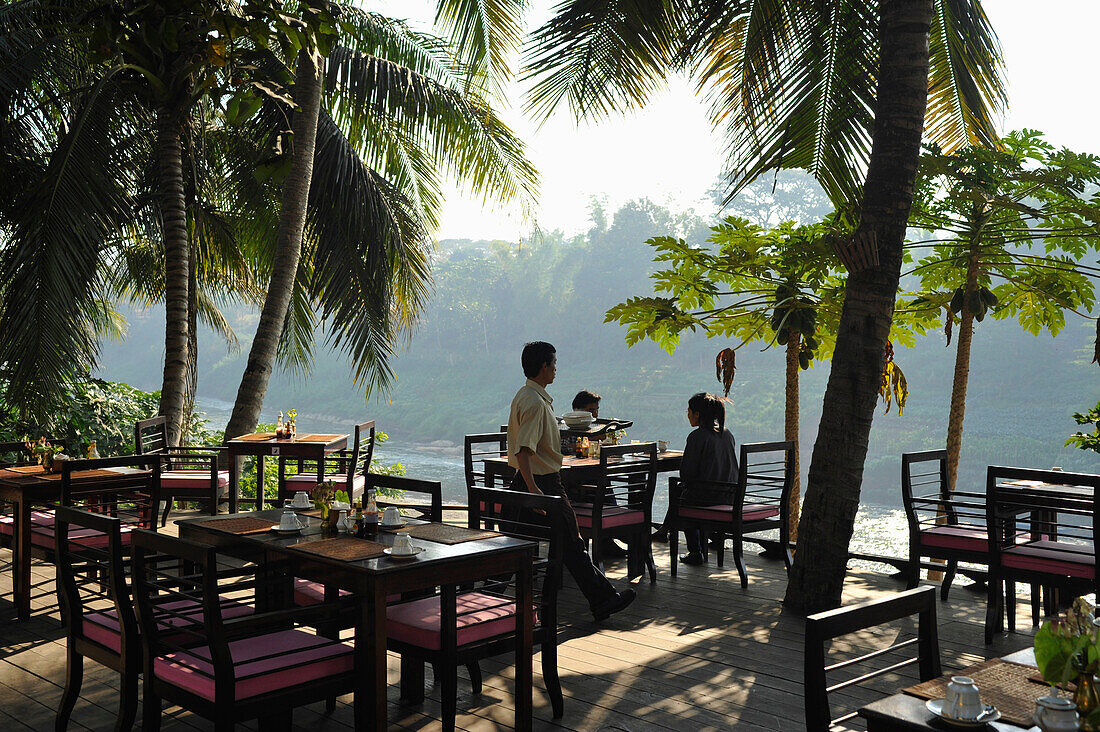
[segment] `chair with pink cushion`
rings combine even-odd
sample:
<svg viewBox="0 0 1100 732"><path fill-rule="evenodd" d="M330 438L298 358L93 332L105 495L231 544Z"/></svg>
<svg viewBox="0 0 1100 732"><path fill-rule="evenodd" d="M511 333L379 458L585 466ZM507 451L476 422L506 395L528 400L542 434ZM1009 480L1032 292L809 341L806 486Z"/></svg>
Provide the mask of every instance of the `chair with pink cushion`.
<svg viewBox="0 0 1100 732"><path fill-rule="evenodd" d="M148 531L133 532L133 584L143 648L143 729L159 730L164 700L212 721L216 730L232 730L237 722L258 718L264 726L289 728L293 708L354 691L358 671L353 644L321 637L306 626L339 609L328 603L307 608L269 608L256 602L279 594L265 584L268 577L255 566L222 565L214 548ZM230 598L235 603L254 605L257 612L234 617L225 607ZM181 602L198 604L203 610L201 616L178 608Z"/></svg>
<svg viewBox="0 0 1100 732"><path fill-rule="evenodd" d="M440 686L443 730L454 730L457 704L457 667L464 664L469 671L474 694L481 693L480 659L515 651L516 612L532 612L535 646L540 646L543 672L555 719L562 718L564 705L557 669L557 597L562 578L562 546L565 534L564 498L476 487L471 490L469 528L491 528L504 534L540 542L534 566L534 607L517 610L512 576L500 577L469 587L444 584L437 595L391 605L387 609L387 646L402 654L402 701L419 704L424 698L423 662L433 663Z"/></svg>
<svg viewBox="0 0 1100 732"><path fill-rule="evenodd" d="M987 469L986 527L990 542L989 574L985 638L987 644L992 642L993 634L1004 630L1005 594L1014 599L1016 582L1026 582L1042 586L1048 594L1048 612L1056 612L1058 591L1066 591L1071 596L1100 592L1096 568L1096 547L1100 539L1100 529L1095 520L1097 500L1100 496L1100 475L996 466ZM1015 631L1014 617L1009 614L1009 631Z"/></svg>
<svg viewBox="0 0 1100 732"><path fill-rule="evenodd" d="M601 447L599 468L593 480L584 481L570 488L572 502L582 537L589 541L593 563L602 568L601 547L607 539L621 539L628 544L628 579L642 576L648 568L651 583L656 582L656 570L651 551L650 534L653 495L655 490L657 470L657 443L650 442Z"/></svg>
<svg viewBox="0 0 1100 732"><path fill-rule="evenodd" d="M678 477L669 480L669 505L668 518L672 576L677 574L678 532L686 528L698 528L718 539L718 567L724 566L724 539L732 539L732 551L742 588L746 588L748 581L747 570L744 563L742 543L746 535L775 530L778 534L776 544L788 571L791 565L789 511L794 475L794 441L741 444L737 483L707 481L708 486L726 488L732 499L729 504L712 504L688 500L683 497Z"/></svg>
<svg viewBox="0 0 1100 732"><path fill-rule="evenodd" d="M354 426L349 447L325 456L323 460L323 476L325 482L332 482L335 489L346 491L353 502L356 497L363 495L366 488L366 476L370 469L375 443L375 424L373 420ZM316 462L299 459L286 458L279 461L279 501L281 505L299 491L312 491L318 484L318 468ZM296 474L286 475L287 466L296 466Z"/></svg>
<svg viewBox="0 0 1100 732"><path fill-rule="evenodd" d="M226 448L222 446L170 446L167 439L166 418L160 416L136 422L135 427L135 450L138 455L159 455L162 459L160 489L165 505L161 525L165 525L175 498L182 498L200 501L208 504L210 515L216 515L220 504L228 502L229 471L218 467L219 454Z"/></svg>

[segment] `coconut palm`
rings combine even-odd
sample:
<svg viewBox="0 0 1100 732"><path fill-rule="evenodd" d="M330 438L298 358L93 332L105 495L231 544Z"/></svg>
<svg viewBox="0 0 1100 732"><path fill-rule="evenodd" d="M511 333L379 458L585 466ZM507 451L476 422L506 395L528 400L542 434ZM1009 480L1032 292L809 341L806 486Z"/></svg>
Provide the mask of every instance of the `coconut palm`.
<svg viewBox="0 0 1100 732"><path fill-rule="evenodd" d="M691 71L711 101L711 118L726 130L731 194L762 171L781 166L810 170L839 206L858 201L860 214L856 235L875 237L879 261L849 275L818 437L813 454L799 534L801 545L785 598L789 608L810 611L838 605L859 496L863 467L901 268L901 254L923 129L946 149L996 140L991 118L1004 97L996 39L977 0L921 0L806 2L787 0L676 3L646 0L628 3L567 2L559 5L557 15L535 33L529 57L532 89L528 107L543 116L565 101L577 116L603 116L613 110L639 106L675 71Z"/></svg>
<svg viewBox="0 0 1100 732"><path fill-rule="evenodd" d="M247 433L256 425L280 343L288 342L283 327L288 310L313 302L332 342L354 358L356 379L369 389L390 384L389 358L398 335L414 323L427 292L430 235L437 225L442 202L441 175L447 173L487 200L520 201L529 208L537 183L537 174L524 156L522 145L487 104L505 72L501 50L518 43L518 2L494 6L499 11L467 21L470 7L462 3L440 2L440 22L458 40L458 45L410 29L402 22L349 7L340 7L341 35L326 59L299 59L295 96L320 80L315 138L309 180L304 175L312 140L296 131L309 123L314 98L294 110L294 147L282 198L281 217L269 290L225 436ZM289 335L307 351L311 336L305 331ZM272 122L287 112L268 108Z"/></svg>

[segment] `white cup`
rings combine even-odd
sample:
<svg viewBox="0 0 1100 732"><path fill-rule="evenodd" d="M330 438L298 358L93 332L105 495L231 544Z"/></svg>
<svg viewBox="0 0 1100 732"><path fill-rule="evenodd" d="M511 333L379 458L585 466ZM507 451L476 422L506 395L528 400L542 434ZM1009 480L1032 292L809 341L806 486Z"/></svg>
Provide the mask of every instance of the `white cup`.
<svg viewBox="0 0 1100 732"><path fill-rule="evenodd" d="M308 508L310 505L310 501L308 495L305 491L299 491L295 493L292 502L293 506L301 508Z"/></svg>
<svg viewBox="0 0 1100 732"><path fill-rule="evenodd" d="M945 715L959 720L974 720L985 710L980 700L979 689L971 677L953 676L946 688L943 710Z"/></svg>
<svg viewBox="0 0 1100 732"><path fill-rule="evenodd" d="M302 528L302 525L297 516L291 508L286 507L280 519L279 529L288 531Z"/></svg>
<svg viewBox="0 0 1100 732"><path fill-rule="evenodd" d="M1072 700L1064 698L1050 697L1041 697L1036 700L1036 708L1033 716L1033 720L1043 732L1066 732L1079 729L1079 718Z"/></svg>
<svg viewBox="0 0 1100 732"><path fill-rule="evenodd" d="M399 510L395 507L388 507L383 511L382 524L384 525L391 526L396 525L401 523L401 516Z"/></svg>
<svg viewBox="0 0 1100 732"><path fill-rule="evenodd" d="M413 548L409 534L405 532L395 534L392 550L393 554L402 555L413 554Z"/></svg>
<svg viewBox="0 0 1100 732"><path fill-rule="evenodd" d="M668 440L657 440L657 449L659 453L663 453L667 452L668 448Z"/></svg>

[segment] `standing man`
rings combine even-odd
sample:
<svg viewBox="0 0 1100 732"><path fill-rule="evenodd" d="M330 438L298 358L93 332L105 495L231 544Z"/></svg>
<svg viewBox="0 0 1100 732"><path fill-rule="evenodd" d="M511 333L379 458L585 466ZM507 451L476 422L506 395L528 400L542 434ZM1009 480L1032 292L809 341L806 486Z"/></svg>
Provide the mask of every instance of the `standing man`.
<svg viewBox="0 0 1100 732"><path fill-rule="evenodd" d="M510 489L566 497L559 477L563 458L560 449L560 433L552 407L552 400L545 388L554 381L556 374L556 351L551 344L544 342L531 342L524 345L520 361L527 381L518 391L511 404L508 425L508 462L517 472ZM593 565L580 536L575 514L565 497L567 528L568 534L563 553L564 564L585 596L596 621L600 621L625 608L636 598L635 590L616 591L606 576Z"/></svg>

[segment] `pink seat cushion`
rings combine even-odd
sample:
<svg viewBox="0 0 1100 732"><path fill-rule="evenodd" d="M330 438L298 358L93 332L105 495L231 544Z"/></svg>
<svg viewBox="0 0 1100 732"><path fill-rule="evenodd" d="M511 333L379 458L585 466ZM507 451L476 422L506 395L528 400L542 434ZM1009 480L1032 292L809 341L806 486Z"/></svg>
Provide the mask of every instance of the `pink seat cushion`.
<svg viewBox="0 0 1100 732"><path fill-rule="evenodd" d="M293 490L310 490L318 485L317 474L313 472L304 472L286 478L287 487ZM330 481L339 489L346 490L347 474L333 474L325 473L325 481ZM353 479L353 489L355 493L361 493L365 485L365 477L361 474L356 474Z"/></svg>
<svg viewBox="0 0 1100 732"><path fill-rule="evenodd" d="M55 546L54 512L50 511L31 511L31 545L51 551ZM76 527L69 529L70 551L77 552L88 549L105 549L108 543L106 535L93 529ZM13 536L13 519L9 514L0 518L0 535ZM122 525L121 530L121 538L124 546L129 546L130 534L134 527L130 525Z"/></svg>
<svg viewBox="0 0 1100 732"><path fill-rule="evenodd" d="M688 506L679 508L679 517L684 518L721 522L731 522L734 508L732 504L720 504L706 507L694 507ZM780 512L777 507L769 506L755 507L749 506L742 509L742 522L758 521L778 516Z"/></svg>
<svg viewBox="0 0 1100 732"><path fill-rule="evenodd" d="M161 473L161 487L167 489L178 488L192 490L210 484L211 476L209 470L169 470ZM217 477L219 489L229 485L229 470L218 471Z"/></svg>
<svg viewBox="0 0 1100 732"><path fill-rule="evenodd" d="M1004 550L1001 555L1002 566L1073 577L1090 578L1095 577L1095 553L1093 547L1085 545L1077 545L1043 539L1023 544Z"/></svg>
<svg viewBox="0 0 1100 732"><path fill-rule="evenodd" d="M293 591L295 604L302 607L324 603L324 584L300 578L295 578ZM387 603L396 601L400 599L400 594L392 594L387 596ZM349 591L341 589L339 593L340 598L350 595Z"/></svg>
<svg viewBox="0 0 1100 732"><path fill-rule="evenodd" d="M121 631L116 611L112 609L107 611L87 613L84 615L83 632L86 638L117 653L121 653ZM185 610L183 618L173 617L162 623L167 626L177 626L191 620L201 620L203 613L202 608L197 602L190 600L182 600L166 604L162 607L175 610ZM234 602L224 602L221 609L223 619L243 616L253 613L253 607Z"/></svg>
<svg viewBox="0 0 1100 732"><path fill-rule="evenodd" d="M54 524L54 512L49 510L33 510L31 513L31 520L32 530L39 528L48 528L49 532L52 533ZM14 517L10 514L0 515L0 534L10 536L14 535Z"/></svg>
<svg viewBox="0 0 1100 732"><path fill-rule="evenodd" d="M230 642L229 648L233 663L235 700L245 699L324 678L350 672L353 668L353 646L349 643L336 642L299 630L287 630ZM230 703L234 700L215 700L215 688L208 646L200 646L185 652L172 653L154 659L153 670L159 679L184 689L212 702Z"/></svg>
<svg viewBox="0 0 1100 732"><path fill-rule="evenodd" d="M615 506L603 506L602 528L609 528L628 525L642 524L645 519L644 511ZM583 528L591 528L593 524L592 514L593 510L591 504L574 504L574 510L577 517L578 525Z"/></svg>
<svg viewBox="0 0 1100 732"><path fill-rule="evenodd" d="M507 599L478 592L459 594L456 599L457 625L457 645L462 646L484 639L515 632L515 605ZM440 597L436 595L418 600L396 604L387 608L387 633L390 638L423 648L437 650L441 648L440 626L441 622Z"/></svg>
<svg viewBox="0 0 1100 732"><path fill-rule="evenodd" d="M988 551L987 529L983 526L963 524L948 524L923 530L919 533L919 544L924 546L963 550L984 553Z"/></svg>

